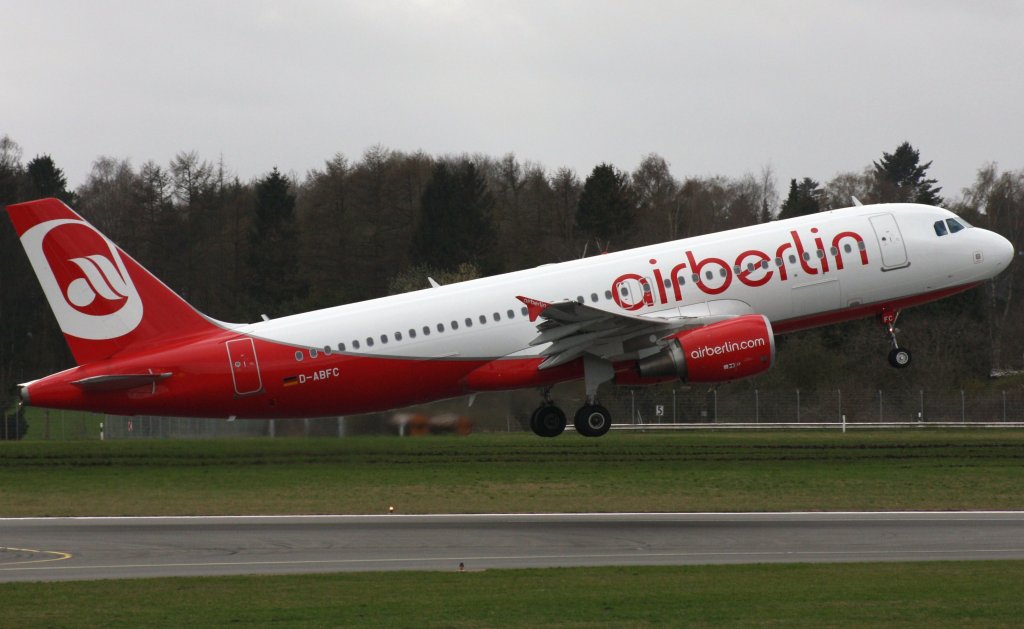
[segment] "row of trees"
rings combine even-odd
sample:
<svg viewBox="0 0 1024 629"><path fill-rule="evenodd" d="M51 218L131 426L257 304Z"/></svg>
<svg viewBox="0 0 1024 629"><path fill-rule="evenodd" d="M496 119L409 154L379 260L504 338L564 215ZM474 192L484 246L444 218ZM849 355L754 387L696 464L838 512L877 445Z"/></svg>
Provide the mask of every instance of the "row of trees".
<svg viewBox="0 0 1024 629"><path fill-rule="evenodd" d="M193 152L179 153L167 166L148 161L137 168L125 159L99 157L83 185L72 191L54 160L45 154L24 162L16 141L0 137L0 205L51 195L63 199L202 311L221 320L243 321L360 300L426 286L427 275L447 282L732 228L849 205L854 196L865 203L893 201L943 202L916 149L906 142L858 173L840 173L823 184L808 178L792 179L785 199L778 194L775 174L770 168L740 177L675 177L663 157L651 153L630 173L602 163L583 179L570 168L549 169L513 156L433 156L372 147L356 161L339 154L300 178L276 170L244 183L221 162L209 162ZM1014 267L991 285L964 296L910 312L904 341L920 351L916 368L895 375L887 369L858 370L864 360L879 361L886 348L876 324L860 322L784 338L780 368L762 379L788 386L826 386L837 377L890 384L947 383L986 376L991 366L1020 365L1024 324L1012 316L1020 294ZM0 221L0 391L8 395L13 383L68 366L72 361L8 221ZM1001 173L992 165L981 168L976 183L949 206L972 222L993 228L1020 244L1024 219L1024 171Z"/></svg>

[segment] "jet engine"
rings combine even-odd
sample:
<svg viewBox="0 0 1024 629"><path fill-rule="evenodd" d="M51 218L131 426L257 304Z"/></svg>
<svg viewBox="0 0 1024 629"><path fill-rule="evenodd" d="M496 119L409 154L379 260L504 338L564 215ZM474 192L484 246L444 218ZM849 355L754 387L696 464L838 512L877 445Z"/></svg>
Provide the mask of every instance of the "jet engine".
<svg viewBox="0 0 1024 629"><path fill-rule="evenodd" d="M681 332L669 337L667 346L658 353L638 360L639 376L646 378L677 376L683 381L707 383L729 381L756 375L768 370L774 362L775 352L774 338L770 322L764 315L746 315L694 329Z"/></svg>

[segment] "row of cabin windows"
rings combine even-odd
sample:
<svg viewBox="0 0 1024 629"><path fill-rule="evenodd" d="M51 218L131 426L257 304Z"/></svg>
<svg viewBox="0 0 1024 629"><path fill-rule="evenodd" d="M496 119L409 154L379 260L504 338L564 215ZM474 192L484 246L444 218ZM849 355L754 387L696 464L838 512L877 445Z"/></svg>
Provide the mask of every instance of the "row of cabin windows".
<svg viewBox="0 0 1024 629"><path fill-rule="evenodd" d="M405 337L401 331L395 331L393 335L381 334L379 338L381 345L387 345L392 338L397 342L401 342ZM408 339L415 339L418 335L417 329L411 327L407 332ZM424 325L421 329L422 336L429 336L432 332L432 328L428 325ZM365 339L365 347L375 347L375 338L370 336ZM363 346L359 339L351 341L352 350L358 350ZM474 324L474 318L466 317L463 322L466 328L471 328ZM445 323L437 323L435 327L438 333L444 333L446 329ZM460 326L460 321L452 320L449 325L451 330L458 330ZM505 315L507 319L514 319L517 313L512 309L508 309ZM486 315L481 314L478 318L479 323L484 326L489 320ZM321 350L310 348L309 352L310 358L316 358ZM337 351L344 352L348 349L344 342L338 342ZM295 360L300 361L304 359L303 351L295 351ZM495 311L491 317L495 322L501 321L502 315ZM332 355L333 349L329 346L324 346L322 351L326 355ZM525 306L520 309L523 316L528 315L528 310Z"/></svg>
<svg viewBox="0 0 1024 629"><path fill-rule="evenodd" d="M391 336L382 333L379 338L381 344L388 344L391 337L397 342L403 341L403 332L397 331ZM757 265L749 262L746 266L747 271L751 272L758 266L763 269L769 269L769 261L763 260ZM432 327L425 325L421 327L423 336L430 336ZM374 347L376 340L372 337L366 337L365 341L366 347ZM471 328L474 324L474 320L467 316L463 322L466 328ZM360 340L352 340L351 346L354 351L362 348ZM629 297L629 289L624 285L620 285L620 291L623 297ZM598 303L600 299L597 292L589 294L591 302ZM446 331L445 324L437 322L436 327L438 334ZM410 328L407 335L411 339L417 338L417 329ZM461 324L456 320L451 320L450 330L457 330ZM784 258L776 257L774 261L777 268L784 265ZM481 325L488 323L486 315L481 314L477 317ZM506 315L509 320L515 318L515 310L508 309ZM797 264L797 257L790 253L788 260L790 264ZM497 322L501 320L501 314L495 311L492 315L493 321ZM664 278L664 285L667 289L672 287L671 278ZM330 355L333 351L330 346L324 346L323 351L324 355ZM604 294L605 301L613 298L611 290L606 290ZM337 350L342 352L346 351L346 343L338 343ZM310 358L316 358L319 352L315 349L309 349ZM852 246L847 243L842 248L847 254L852 252ZM819 249L815 252L818 259L824 258L825 252ZM839 250L833 246L829 252L832 256L838 256ZM714 278L714 273L710 270L704 274L709 281ZM700 279L698 274L691 274L691 280L696 284ZM810 261L812 255L808 252L803 252L804 261ZM303 352L297 351L295 355L297 361L303 360ZM649 284L645 282L643 286L644 293L652 291ZM575 300L582 305L586 301L584 296L580 295ZM677 278L680 285L685 285L686 279L681 275ZM727 269L721 268L718 273L724 278L727 274ZM741 266L735 265L732 271L737 274L741 272ZM521 315L528 315L527 307L521 307ZM864 250L865 246L863 242L859 242L858 250Z"/></svg>

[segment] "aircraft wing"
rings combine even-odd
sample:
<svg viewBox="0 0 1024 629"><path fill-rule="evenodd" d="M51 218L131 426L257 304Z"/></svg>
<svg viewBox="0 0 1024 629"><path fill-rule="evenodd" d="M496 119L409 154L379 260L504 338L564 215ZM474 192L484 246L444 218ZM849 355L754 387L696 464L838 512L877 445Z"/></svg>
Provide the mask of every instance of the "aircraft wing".
<svg viewBox="0 0 1024 629"><path fill-rule="evenodd" d="M638 316L608 311L572 300L550 303L518 295L519 300L526 304L531 321L542 320L537 326L538 336L529 342L529 346L549 345L540 352L547 357L538 368L546 369L567 363L583 355L588 354L611 360L623 354L657 346L660 340L679 331L699 327L739 315L735 313L712 314L705 309L705 314L682 314L674 308L669 316Z"/></svg>

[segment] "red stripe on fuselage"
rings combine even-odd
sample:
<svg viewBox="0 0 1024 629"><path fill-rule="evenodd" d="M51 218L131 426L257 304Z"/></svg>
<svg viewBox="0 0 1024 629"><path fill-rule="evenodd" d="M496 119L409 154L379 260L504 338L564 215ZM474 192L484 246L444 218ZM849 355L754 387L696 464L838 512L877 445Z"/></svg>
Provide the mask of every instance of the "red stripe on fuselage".
<svg viewBox="0 0 1024 629"><path fill-rule="evenodd" d="M511 358L431 359L319 353L312 359L308 350L254 338L263 389L253 394L237 395L224 343L245 336L230 332L218 332L205 339L189 343L181 342L158 350L85 365L43 378L28 385L32 405L126 415L159 415L192 417L284 418L317 417L380 411L483 391L524 388L580 379L583 374L579 360L550 370L538 370L542 357ZM896 310L944 298L974 287L975 283L888 301L862 305L773 323L774 333L784 333L881 314L883 309ZM70 383L93 376L171 372L171 376L158 382L124 391L86 391ZM625 381L631 377L630 364L622 363L615 367ZM296 351L304 357L296 361Z"/></svg>

